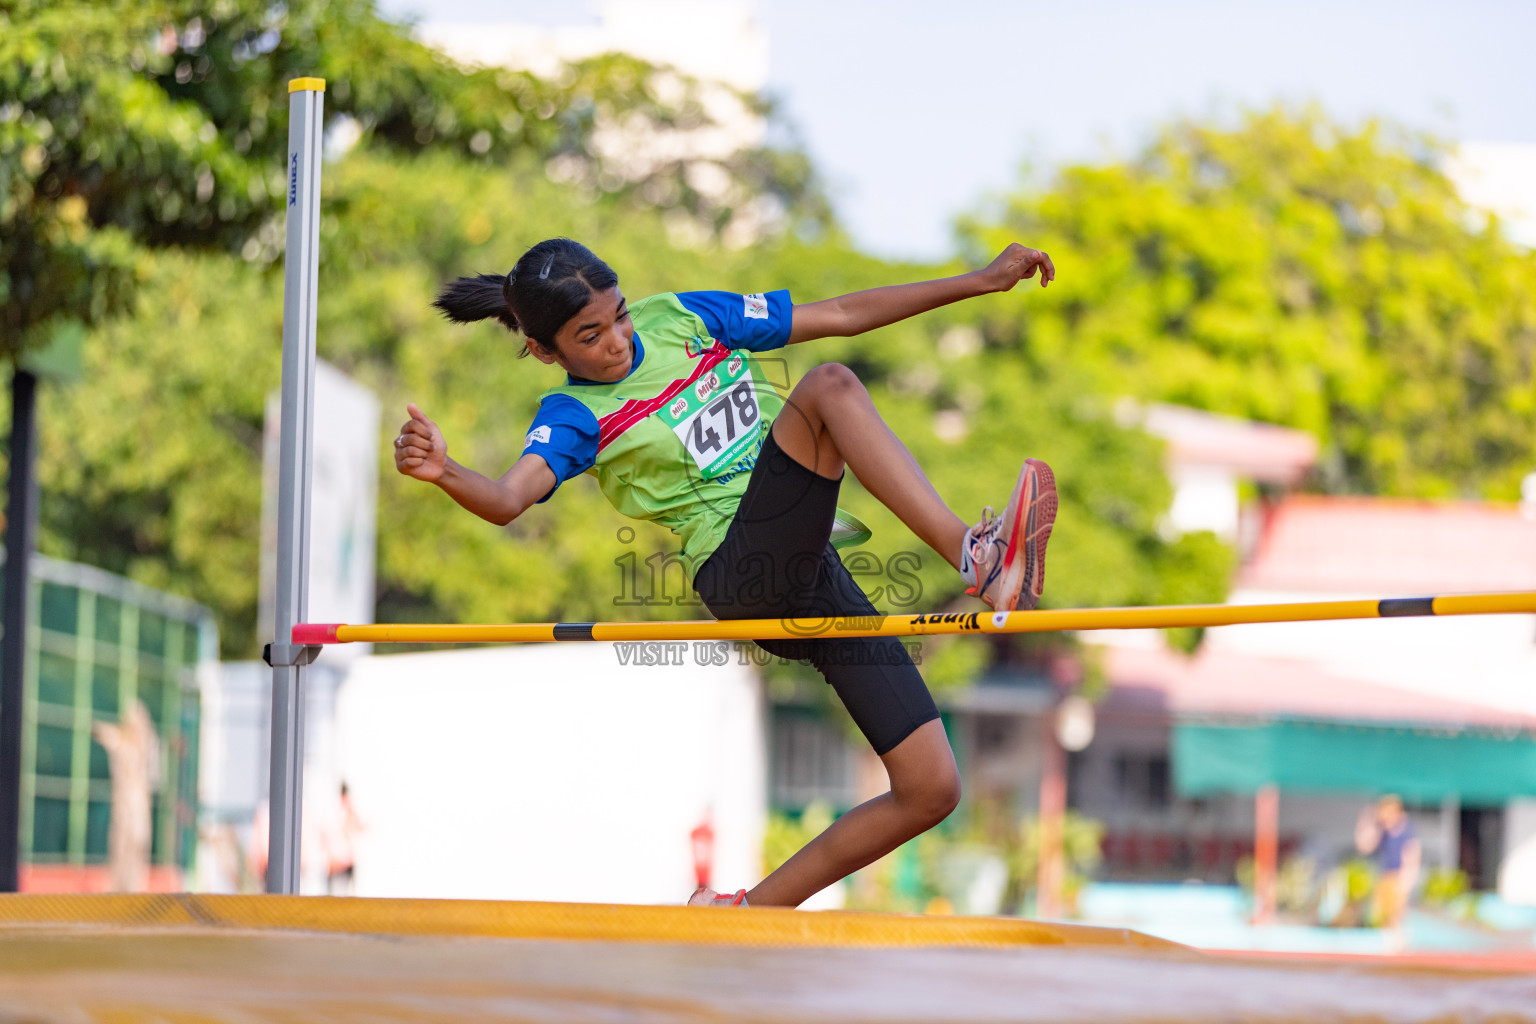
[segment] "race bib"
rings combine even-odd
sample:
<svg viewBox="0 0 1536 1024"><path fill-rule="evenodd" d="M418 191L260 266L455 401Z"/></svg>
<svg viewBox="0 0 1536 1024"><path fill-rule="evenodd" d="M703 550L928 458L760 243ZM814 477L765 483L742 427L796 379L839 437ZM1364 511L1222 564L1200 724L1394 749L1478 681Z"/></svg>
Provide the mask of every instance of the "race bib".
<svg viewBox="0 0 1536 1024"><path fill-rule="evenodd" d="M712 479L725 473L759 443L761 413L754 383L746 359L739 353L704 374L657 414L674 431L698 466L703 478Z"/></svg>

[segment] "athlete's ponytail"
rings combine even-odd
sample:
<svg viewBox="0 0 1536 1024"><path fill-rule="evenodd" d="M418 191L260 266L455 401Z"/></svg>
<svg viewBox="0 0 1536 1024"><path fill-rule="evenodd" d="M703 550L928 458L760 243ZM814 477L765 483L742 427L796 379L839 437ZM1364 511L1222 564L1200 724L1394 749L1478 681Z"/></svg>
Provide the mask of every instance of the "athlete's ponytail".
<svg viewBox="0 0 1536 1024"><path fill-rule="evenodd" d="M495 317L511 331L519 331L519 324L508 302L506 292L507 277L503 275L480 274L470 277L460 277L443 287L433 304L453 323L469 323Z"/></svg>
<svg viewBox="0 0 1536 1024"><path fill-rule="evenodd" d="M504 276L485 274L459 278L443 287L433 304L452 322L467 323L495 317L511 331L521 331L534 344L547 351L555 351L555 337L560 328L590 302L593 292L605 291L618 285L617 274L586 247L568 238L555 238L538 243L521 256L510 272ZM519 356L528 354L526 346Z"/></svg>

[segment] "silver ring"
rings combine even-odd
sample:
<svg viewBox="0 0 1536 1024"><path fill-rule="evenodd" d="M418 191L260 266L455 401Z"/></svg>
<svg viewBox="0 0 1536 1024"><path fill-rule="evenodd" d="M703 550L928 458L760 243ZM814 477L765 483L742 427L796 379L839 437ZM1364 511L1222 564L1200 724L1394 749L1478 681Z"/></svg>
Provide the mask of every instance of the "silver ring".
<svg viewBox="0 0 1536 1024"><path fill-rule="evenodd" d="M394 441L395 448L399 448L403 447L403 435L398 435Z"/></svg>

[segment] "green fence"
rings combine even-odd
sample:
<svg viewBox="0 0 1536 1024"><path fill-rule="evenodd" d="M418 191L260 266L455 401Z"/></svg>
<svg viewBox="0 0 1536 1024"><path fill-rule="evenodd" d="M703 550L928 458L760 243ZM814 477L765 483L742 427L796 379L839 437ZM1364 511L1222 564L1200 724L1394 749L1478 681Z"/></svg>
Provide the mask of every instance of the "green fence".
<svg viewBox="0 0 1536 1024"><path fill-rule="evenodd" d="M196 845L199 702L198 670L217 664L216 624L207 608L91 567L35 556L32 561L21 781L21 854L27 863L84 865L106 862L111 790L107 753L92 737L93 721L116 722L135 699L145 704L159 738L159 771L154 793L152 864L189 869Z"/></svg>

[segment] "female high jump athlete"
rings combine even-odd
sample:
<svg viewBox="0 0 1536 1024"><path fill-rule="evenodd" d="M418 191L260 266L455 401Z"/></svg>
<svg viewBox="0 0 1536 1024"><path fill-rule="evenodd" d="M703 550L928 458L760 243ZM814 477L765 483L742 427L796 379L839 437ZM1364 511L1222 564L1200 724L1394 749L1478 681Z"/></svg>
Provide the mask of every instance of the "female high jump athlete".
<svg viewBox="0 0 1536 1024"><path fill-rule="evenodd" d="M524 353L564 371L564 380L542 396L520 459L497 480L450 460L442 431L413 404L394 444L398 472L439 486L465 509L503 526L550 497L561 483L582 472L593 472L604 495L622 514L666 526L679 535L695 591L718 619L877 614L829 543L844 468L962 575L971 593L997 610L1035 607L1042 591L1045 551L1058 505L1053 476L1043 461L1025 460L1001 517L988 508L970 529L945 505L912 455L884 423L858 377L834 362L812 368L784 399L767 380L754 353L821 338L857 335L972 296L1004 291L1037 274L1042 288L1056 276L1047 254L1012 243L984 269L940 280L878 288L796 306L785 291L746 295L718 292L665 293L628 304L614 272L585 247L568 239L551 239L528 249L508 274L458 278L434 302L451 321L466 323L493 317L526 337ZM887 769L891 790L852 809L753 889L722 895L701 887L691 904L794 906L942 821L960 800L960 780L938 711L907 651L895 638L842 638L762 642L773 655L809 660L833 687Z"/></svg>

